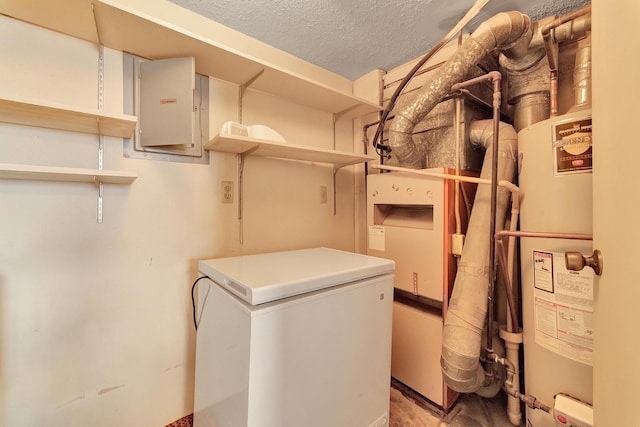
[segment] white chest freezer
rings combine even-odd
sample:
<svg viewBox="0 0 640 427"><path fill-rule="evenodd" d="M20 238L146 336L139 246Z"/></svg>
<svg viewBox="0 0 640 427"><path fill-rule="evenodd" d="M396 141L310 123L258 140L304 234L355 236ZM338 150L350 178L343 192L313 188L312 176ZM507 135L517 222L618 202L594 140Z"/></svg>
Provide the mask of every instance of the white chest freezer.
<svg viewBox="0 0 640 427"><path fill-rule="evenodd" d="M196 367L194 417L194 427L382 427L388 424L394 262L384 259L325 248L309 249L199 261L199 271L212 280L201 280L198 290Z"/></svg>

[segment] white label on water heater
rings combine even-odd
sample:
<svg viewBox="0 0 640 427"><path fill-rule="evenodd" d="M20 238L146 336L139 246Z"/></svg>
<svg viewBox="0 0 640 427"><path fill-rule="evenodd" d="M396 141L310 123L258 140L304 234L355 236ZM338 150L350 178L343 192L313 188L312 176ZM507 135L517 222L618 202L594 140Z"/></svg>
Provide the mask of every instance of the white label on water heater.
<svg viewBox="0 0 640 427"><path fill-rule="evenodd" d="M556 353L566 357L589 365L593 365L593 290L594 274L592 269L587 267L580 271L571 271L566 269L564 259L564 253L533 251L534 291L534 307L535 339L536 343Z"/></svg>

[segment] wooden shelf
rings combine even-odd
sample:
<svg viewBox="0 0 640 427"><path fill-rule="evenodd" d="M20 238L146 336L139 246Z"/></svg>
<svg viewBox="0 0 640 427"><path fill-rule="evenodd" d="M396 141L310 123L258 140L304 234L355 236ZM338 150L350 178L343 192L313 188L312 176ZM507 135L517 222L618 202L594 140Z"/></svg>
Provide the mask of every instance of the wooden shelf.
<svg viewBox="0 0 640 427"><path fill-rule="evenodd" d="M0 96L0 122L4 122L30 126L116 137L129 138L133 136L137 120L136 116L106 113L98 110L77 108L61 104L31 100L26 98Z"/></svg>
<svg viewBox="0 0 640 427"><path fill-rule="evenodd" d="M3 14L69 35L101 44L107 47L152 59L192 56L196 57L196 72L243 86L262 71L260 76L251 84L251 88L284 98L301 105L347 117L354 117L381 110L381 106L353 95L353 82L303 60L166 1L126 0L41 0L36 8L23 0L7 0L3 6Z"/></svg>
<svg viewBox="0 0 640 427"><path fill-rule="evenodd" d="M288 144L236 135L222 134L216 136L209 142L205 144L204 148L213 151L238 154L245 154L257 156L293 160L298 160L331 164L338 168L350 165L362 163L377 159L373 156L363 155L332 150L328 150Z"/></svg>
<svg viewBox="0 0 640 427"><path fill-rule="evenodd" d="M137 174L133 173L117 171L75 168L25 165L11 164L0 164L0 179L27 180L69 182L73 182L115 184L130 184L137 178Z"/></svg>

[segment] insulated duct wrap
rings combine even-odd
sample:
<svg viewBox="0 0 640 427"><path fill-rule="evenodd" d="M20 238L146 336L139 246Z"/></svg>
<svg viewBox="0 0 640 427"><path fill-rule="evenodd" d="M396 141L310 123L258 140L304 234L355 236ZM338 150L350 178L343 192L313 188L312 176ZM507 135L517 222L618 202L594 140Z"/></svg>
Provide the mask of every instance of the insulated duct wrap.
<svg viewBox="0 0 640 427"><path fill-rule="evenodd" d="M477 191L467 232L467 237L460 261L444 325L441 364L443 375L448 386L455 391L468 393L478 391L485 383L485 373L479 362L483 330L487 313L487 300L489 284L491 185L480 185ZM490 180L492 173L492 149L498 149L498 173L496 179L511 181L514 176L517 153L517 135L513 126L500 122L498 147L493 147L493 120L483 120L473 122L470 129L470 142L487 148L480 178ZM510 194L508 190L499 186L496 203L496 222L498 230L504 225Z"/></svg>
<svg viewBox="0 0 640 427"><path fill-rule="evenodd" d="M531 21L527 16L517 12L513 11L498 14L481 24L456 52L437 72L430 82L417 93L408 106L402 111L396 113L389 130L389 145L398 160L400 166L417 169L424 168L424 161L421 157L412 138L412 133L416 125L449 93L453 85L462 81L466 78L470 70L483 58L496 49L500 49L506 56L516 59L527 54L528 48L532 35Z"/></svg>
<svg viewBox="0 0 640 427"><path fill-rule="evenodd" d="M466 243L459 264L451 300L445 321L441 361L443 375L449 387L458 392L475 392L492 382L480 364L482 336L488 306L491 208L491 187L483 185L478 188L468 228ZM531 20L525 15L514 11L498 14L484 22L473 33L438 71L429 83L414 95L408 107L397 113L389 129L389 145L402 167L420 169L425 166L412 138L414 127L451 91L452 86L463 81L477 62L498 48L506 57L515 62L526 59L532 35ZM492 174L492 149L499 150L497 180L513 180L518 136L511 125L500 124L498 147L493 147L493 121L480 121L472 124L471 139L487 148L481 174L481 178L490 179ZM497 192L496 209L496 229L504 225L509 194L507 190L501 189Z"/></svg>

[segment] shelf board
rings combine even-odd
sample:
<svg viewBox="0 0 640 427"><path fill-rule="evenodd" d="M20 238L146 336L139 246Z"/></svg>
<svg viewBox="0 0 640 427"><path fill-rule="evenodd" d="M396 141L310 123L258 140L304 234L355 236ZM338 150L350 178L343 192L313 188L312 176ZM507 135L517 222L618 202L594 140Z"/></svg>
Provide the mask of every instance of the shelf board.
<svg viewBox="0 0 640 427"><path fill-rule="evenodd" d="M112 184L131 184L137 177L136 173L108 170L102 170L61 167L39 166L12 164L0 164L0 179L27 180L69 182L99 183Z"/></svg>
<svg viewBox="0 0 640 427"><path fill-rule="evenodd" d="M216 40L217 34L213 22L201 16L193 14L182 20L184 11L163 6L151 7L150 3L135 5L139 10L127 8L116 1L104 0L95 3L96 21L100 40L104 45L119 50L130 52L151 59L161 59L182 56L195 56L196 72L237 84L243 85L264 69L262 75L251 84L251 88L276 95L290 100L296 103L328 112L349 115L362 114L381 110L380 106L335 89L324 83L288 70L283 66L239 51ZM352 82L348 82L349 90L353 88Z"/></svg>
<svg viewBox="0 0 640 427"><path fill-rule="evenodd" d="M342 116L354 117L382 110L379 105L353 95L353 82L336 74L238 32L167 1L125 0L39 0L37 8L23 0L7 0L3 13L15 18L114 49L151 59L163 59L188 56L196 57L196 72L242 86L262 71L261 75L251 84L250 88L290 100L295 103Z"/></svg>
<svg viewBox="0 0 640 427"><path fill-rule="evenodd" d="M283 143L235 135L223 134L215 137L205 145L205 149L213 151L238 154L242 154L291 160L297 160L331 164L338 168L350 165L362 163L377 159L373 156L363 155L332 150L321 149Z"/></svg>
<svg viewBox="0 0 640 427"><path fill-rule="evenodd" d="M137 120L135 116L108 113L92 109L78 108L56 103L37 101L25 98L0 96L0 122L4 122L30 126L116 137L129 138L133 136Z"/></svg>

